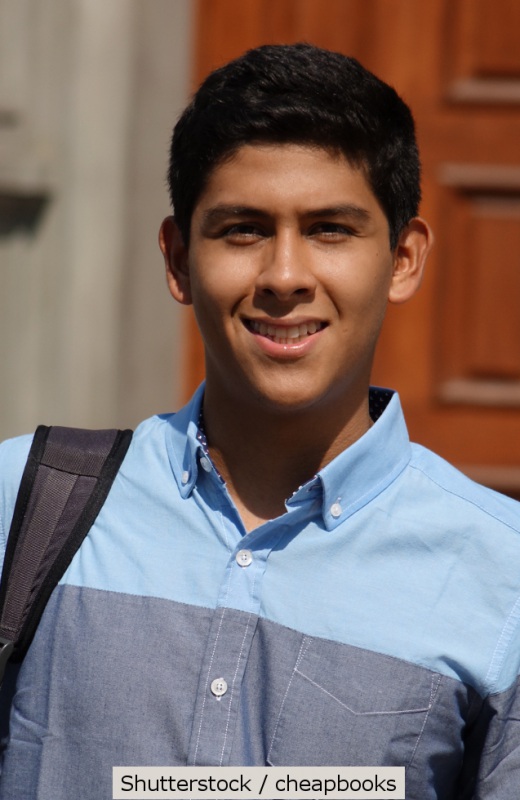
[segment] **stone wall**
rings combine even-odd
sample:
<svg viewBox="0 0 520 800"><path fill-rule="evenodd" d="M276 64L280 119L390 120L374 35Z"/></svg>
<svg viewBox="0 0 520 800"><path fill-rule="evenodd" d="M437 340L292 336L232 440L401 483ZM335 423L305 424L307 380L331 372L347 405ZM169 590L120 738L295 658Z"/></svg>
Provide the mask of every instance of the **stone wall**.
<svg viewBox="0 0 520 800"><path fill-rule="evenodd" d="M156 234L161 220L169 211L164 179L170 130L188 95L192 5L189 0L44 0L0 0L0 439L33 429L38 422L92 427L133 426L146 415L173 409L179 403L182 312L167 295Z"/></svg>

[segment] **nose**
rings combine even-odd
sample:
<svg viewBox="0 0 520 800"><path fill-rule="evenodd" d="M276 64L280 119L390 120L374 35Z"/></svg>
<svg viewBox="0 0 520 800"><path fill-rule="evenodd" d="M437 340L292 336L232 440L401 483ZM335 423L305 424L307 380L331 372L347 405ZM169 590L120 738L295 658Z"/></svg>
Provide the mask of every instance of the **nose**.
<svg viewBox="0 0 520 800"><path fill-rule="evenodd" d="M316 281L313 271L309 252L305 246L305 242L300 233L292 230L275 235L271 240L270 246L265 249L260 271L257 278L257 292L263 296L272 296L282 301L286 301L296 297L303 298L314 294L316 287Z"/></svg>

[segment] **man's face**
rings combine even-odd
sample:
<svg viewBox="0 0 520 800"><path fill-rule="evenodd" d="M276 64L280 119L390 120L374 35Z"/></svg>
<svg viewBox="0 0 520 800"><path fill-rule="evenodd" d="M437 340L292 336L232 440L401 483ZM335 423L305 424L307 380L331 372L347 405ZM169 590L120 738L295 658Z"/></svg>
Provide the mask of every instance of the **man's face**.
<svg viewBox="0 0 520 800"><path fill-rule="evenodd" d="M254 404L279 412L333 406L355 396L366 396L374 350L389 297L402 270L398 247L395 253L390 252L388 222L362 171L350 165L345 158L322 149L292 144L282 145L244 145L232 157L214 169L193 213L189 249L185 249L173 222L163 224L161 244L169 265L169 281L172 294L183 303L193 303L205 348L208 396Z"/></svg>

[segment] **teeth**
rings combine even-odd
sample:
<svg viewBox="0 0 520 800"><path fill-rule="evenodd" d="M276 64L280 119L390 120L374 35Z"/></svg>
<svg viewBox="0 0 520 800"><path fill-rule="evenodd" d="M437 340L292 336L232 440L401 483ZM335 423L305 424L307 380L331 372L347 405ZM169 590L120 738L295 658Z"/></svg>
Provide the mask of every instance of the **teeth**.
<svg viewBox="0 0 520 800"><path fill-rule="evenodd" d="M322 329L324 323L313 321L289 327L280 327L252 320L248 323L253 331L263 336L268 336L277 343L282 344L287 344L289 340L293 342L299 339L313 334Z"/></svg>

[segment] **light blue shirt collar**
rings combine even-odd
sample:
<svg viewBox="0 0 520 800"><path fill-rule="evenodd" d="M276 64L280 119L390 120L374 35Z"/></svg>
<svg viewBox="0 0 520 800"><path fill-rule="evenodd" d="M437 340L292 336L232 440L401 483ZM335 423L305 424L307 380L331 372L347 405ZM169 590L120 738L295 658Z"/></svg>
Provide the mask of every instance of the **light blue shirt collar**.
<svg viewBox="0 0 520 800"><path fill-rule="evenodd" d="M320 471L319 476L321 480L323 491L322 513L325 526L328 530L332 530L363 506L372 500L392 483L409 462L411 457L411 446L398 394L393 392L385 409L368 431ZM382 391L375 388L370 391Z"/></svg>
<svg viewBox="0 0 520 800"><path fill-rule="evenodd" d="M204 393L205 384L203 382L198 388L188 403L175 414L170 417L170 426L167 441L168 452L173 472L178 485L180 494L184 498L188 497L191 493L197 480L202 447L197 438L198 428L198 421Z"/></svg>
<svg viewBox="0 0 520 800"><path fill-rule="evenodd" d="M333 530L347 518L370 501L391 484L411 459L411 447L398 394L393 391L385 409L370 429L361 437L321 470L315 478L297 490L287 502L287 506L301 502L305 493L321 491L322 495L321 507L324 524L327 530ZM197 438L200 409L204 393L204 384L200 385L188 404L170 418L169 435L167 441L171 465L181 495L184 499L190 495L197 480L201 461L204 456L203 449ZM373 388L371 392L384 392L388 395L388 390Z"/></svg>

